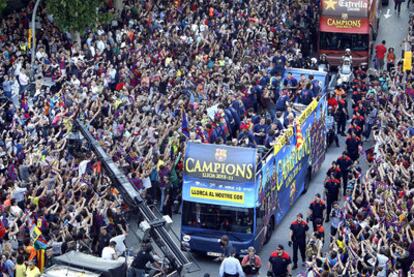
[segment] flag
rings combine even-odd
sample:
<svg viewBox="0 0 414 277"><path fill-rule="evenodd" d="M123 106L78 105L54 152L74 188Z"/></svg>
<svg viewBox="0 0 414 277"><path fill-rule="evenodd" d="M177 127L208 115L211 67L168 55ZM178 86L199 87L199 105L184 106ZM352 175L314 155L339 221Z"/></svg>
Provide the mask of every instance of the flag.
<svg viewBox="0 0 414 277"><path fill-rule="evenodd" d="M44 271L44 269L46 261L45 249L40 249L36 251L37 265L41 273L42 272Z"/></svg>
<svg viewBox="0 0 414 277"><path fill-rule="evenodd" d="M301 128L299 121L296 121L296 148L298 149L302 146L303 142L303 140Z"/></svg>
<svg viewBox="0 0 414 277"><path fill-rule="evenodd" d="M31 48L32 36L32 29L28 29L28 48L30 49Z"/></svg>
<svg viewBox="0 0 414 277"><path fill-rule="evenodd" d="M39 227L37 225L33 225L30 232L30 235L33 242L33 245L36 250L45 249L47 248L47 242L43 236L41 231Z"/></svg>
<svg viewBox="0 0 414 277"><path fill-rule="evenodd" d="M43 250L47 249L47 241L43 238L45 237L41 236L34 242L34 245L33 245L36 250Z"/></svg>
<svg viewBox="0 0 414 277"><path fill-rule="evenodd" d="M410 71L412 68L412 56L413 56L411 51L405 51L404 53L403 70L406 71Z"/></svg>
<svg viewBox="0 0 414 277"><path fill-rule="evenodd" d="M181 131L188 139L190 135L189 136L188 123L186 114L183 109L182 114L182 118Z"/></svg>

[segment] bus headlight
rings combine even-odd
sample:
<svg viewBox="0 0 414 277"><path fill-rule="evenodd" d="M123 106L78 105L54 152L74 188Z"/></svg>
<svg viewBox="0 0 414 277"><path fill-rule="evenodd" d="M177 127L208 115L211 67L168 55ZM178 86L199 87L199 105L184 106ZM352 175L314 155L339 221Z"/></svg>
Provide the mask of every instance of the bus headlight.
<svg viewBox="0 0 414 277"><path fill-rule="evenodd" d="M191 240L191 236L189 235L184 235L182 239L184 242L189 242Z"/></svg>

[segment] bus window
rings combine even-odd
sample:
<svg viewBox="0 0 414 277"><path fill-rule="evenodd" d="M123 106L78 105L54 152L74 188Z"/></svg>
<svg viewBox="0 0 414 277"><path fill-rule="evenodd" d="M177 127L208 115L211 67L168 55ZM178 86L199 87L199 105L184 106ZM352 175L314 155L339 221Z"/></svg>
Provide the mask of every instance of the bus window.
<svg viewBox="0 0 414 277"><path fill-rule="evenodd" d="M324 32L320 32L320 50L344 50L348 48L352 51L368 51L369 45L369 34L358 34L338 33Z"/></svg>
<svg viewBox="0 0 414 277"><path fill-rule="evenodd" d="M265 211L266 211L264 205L260 205L260 207L257 207L256 210L256 227L257 233L263 227L264 223Z"/></svg>
<svg viewBox="0 0 414 277"><path fill-rule="evenodd" d="M182 224L185 226L229 232L249 233L253 233L254 212L253 208L241 208L198 203L183 201L182 218Z"/></svg>

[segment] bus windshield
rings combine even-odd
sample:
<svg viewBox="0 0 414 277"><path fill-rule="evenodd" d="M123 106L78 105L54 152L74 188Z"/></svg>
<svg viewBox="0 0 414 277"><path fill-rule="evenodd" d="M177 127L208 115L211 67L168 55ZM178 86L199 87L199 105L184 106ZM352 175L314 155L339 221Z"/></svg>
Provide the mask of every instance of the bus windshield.
<svg viewBox="0 0 414 277"><path fill-rule="evenodd" d="M186 226L220 231L244 233L248 234L253 232L253 220L254 212L253 208L241 208L198 203L183 201L182 218L182 225Z"/></svg>
<svg viewBox="0 0 414 277"><path fill-rule="evenodd" d="M369 34L360 34L342 33L320 32L320 49L325 50L344 50L348 48L352 51L368 51L369 45Z"/></svg>

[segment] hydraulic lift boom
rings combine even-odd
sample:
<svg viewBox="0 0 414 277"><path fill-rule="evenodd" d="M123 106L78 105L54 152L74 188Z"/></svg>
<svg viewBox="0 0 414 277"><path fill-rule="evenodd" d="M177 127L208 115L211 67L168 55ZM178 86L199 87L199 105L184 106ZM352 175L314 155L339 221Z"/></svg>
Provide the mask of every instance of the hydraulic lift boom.
<svg viewBox="0 0 414 277"><path fill-rule="evenodd" d="M133 186L123 172L118 167L112 159L106 153L89 131L87 126L76 119L74 123L76 130L80 131L83 136L87 141L91 149L100 161L110 179L113 181L113 185L117 188L130 208L138 211L151 227L150 232L151 237L169 261L172 266L177 272L179 276L181 276L183 268L189 266L191 263L187 257L181 250L180 246L175 243L165 227L165 219L156 215L148 206L137 190Z"/></svg>

